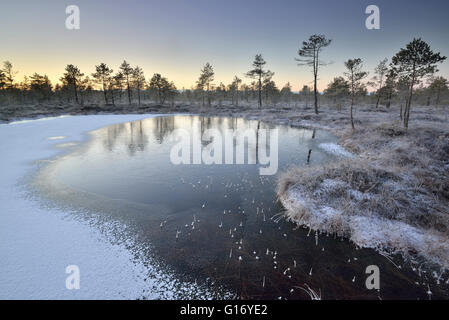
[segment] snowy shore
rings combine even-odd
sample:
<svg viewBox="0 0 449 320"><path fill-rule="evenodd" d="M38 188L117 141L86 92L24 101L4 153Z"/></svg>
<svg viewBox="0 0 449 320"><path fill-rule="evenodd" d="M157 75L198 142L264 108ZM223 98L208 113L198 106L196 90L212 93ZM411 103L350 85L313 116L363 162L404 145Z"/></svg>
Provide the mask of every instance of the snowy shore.
<svg viewBox="0 0 449 320"><path fill-rule="evenodd" d="M65 148L55 148L57 144L74 145L86 139L85 132L111 124L151 117L156 115L93 115L89 116L69 116L19 121L0 125L0 165L2 169L0 186L0 299L168 299L178 297L181 291L188 292L195 289L193 284L180 283L169 274L151 264L139 262L125 247L119 244L113 244L97 229L74 219L69 212L51 207L47 207L28 193L22 184L23 179L37 169L39 163L46 161L63 152ZM66 289L66 268L70 265L77 265L80 270L80 290L70 290Z"/></svg>

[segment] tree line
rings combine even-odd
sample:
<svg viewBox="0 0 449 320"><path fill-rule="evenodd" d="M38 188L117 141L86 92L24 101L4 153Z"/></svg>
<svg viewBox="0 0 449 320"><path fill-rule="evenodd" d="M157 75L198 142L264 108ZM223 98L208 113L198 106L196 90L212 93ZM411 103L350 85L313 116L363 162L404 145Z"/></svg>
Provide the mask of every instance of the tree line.
<svg viewBox="0 0 449 320"><path fill-rule="evenodd" d="M274 73L266 68L266 62L261 54L256 55L249 71L243 75L252 81L247 84L236 75L230 84L214 84L215 72L210 62L204 65L194 86L188 89L178 90L173 82L157 72L148 80L139 66L132 67L126 60L122 62L116 72L103 62L95 66L95 72L86 74L73 64L67 65L58 83L53 85L47 76L35 73L19 82L15 79L17 74L11 62L5 61L0 71L0 104L57 102L82 104L91 103L103 103L107 105L141 103L145 101L152 101L162 105L178 100L210 107L214 101L219 105L229 102L236 107L244 101L247 105L256 100L259 108L266 104L276 105L280 103L289 105L302 103L307 109L312 99L315 114L319 114L319 100L322 99L339 108L348 103L351 126L354 130L353 107L362 99L374 102L377 108L383 103L388 109L394 100L400 105L399 116L407 129L412 102L416 99L422 103L425 96L427 100L425 104L430 105L432 98L437 106L448 92L448 80L441 76L436 76L438 63L444 62L446 57L432 51L429 45L421 39L414 39L391 58L390 64L387 58L381 60L374 70L374 76L367 80L369 73L363 69L363 60L359 58L351 58L344 62L345 70L343 75L335 77L321 94L317 88L317 82L321 69L328 64L320 59L324 49L331 45L332 40L323 35L312 35L300 46L295 59L300 67L311 67L313 88L306 85L297 93L292 92L291 84L287 83L280 90L273 80ZM368 88L372 88L372 92L368 95Z"/></svg>

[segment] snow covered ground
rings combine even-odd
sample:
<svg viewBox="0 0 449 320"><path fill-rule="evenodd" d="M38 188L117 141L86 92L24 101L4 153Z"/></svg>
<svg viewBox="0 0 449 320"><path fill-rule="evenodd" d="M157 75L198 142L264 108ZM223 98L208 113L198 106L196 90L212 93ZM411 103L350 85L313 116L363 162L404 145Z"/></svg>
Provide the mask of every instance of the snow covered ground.
<svg viewBox="0 0 449 320"><path fill-rule="evenodd" d="M351 153L346 150L341 146L335 143L322 143L318 145L319 148L326 152L339 156L346 157L350 157L348 158L354 157L354 154Z"/></svg>
<svg viewBox="0 0 449 320"><path fill-rule="evenodd" d="M150 117L155 115L92 115L90 116L72 116L20 121L0 125L0 299L131 299L142 298L159 299L176 297L180 283L169 274L157 269L157 267L133 260L133 254L120 245L113 244L107 240L105 236L93 227L75 220L68 213L58 209L45 207L39 200L27 195L20 181L37 167L36 160L52 158L65 149L53 147L58 144L76 143L86 138L84 133L107 125ZM70 290L66 289L66 268L70 265L78 265L80 270L80 290ZM184 292L194 288L193 284L182 284Z"/></svg>

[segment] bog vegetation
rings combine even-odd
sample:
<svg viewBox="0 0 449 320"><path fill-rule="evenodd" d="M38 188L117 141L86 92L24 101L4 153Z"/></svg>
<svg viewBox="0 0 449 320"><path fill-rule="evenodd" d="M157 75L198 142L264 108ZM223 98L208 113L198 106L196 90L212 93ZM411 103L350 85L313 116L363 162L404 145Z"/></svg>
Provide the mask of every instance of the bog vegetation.
<svg viewBox="0 0 449 320"><path fill-rule="evenodd" d="M295 59L300 67L311 67L312 74L311 81L312 86L305 85L299 92L293 92L291 84L287 83L281 87L272 80L274 73L267 68L267 63L261 54L257 54L249 71L242 75L248 80L246 84L237 74L230 84L215 83L215 73L212 65L207 62L201 70L197 82L189 88L177 88L174 83L159 73L155 73L150 77L146 77L143 70L124 61L115 69L103 63L94 66L94 72L89 73L72 64L67 65L58 83L52 84L47 75L35 73L20 80L16 78L17 72L11 62L5 61L0 71L0 105L48 104L49 103L62 105L71 104L85 105L90 104L103 105L157 103L159 105L180 103L203 106L242 105L256 105L261 109L264 105L297 107L301 106L308 108L313 105L315 114L320 113L319 104L324 103L341 111L345 105L349 107L348 117L354 130L353 108L356 104L371 103L389 108L394 103L399 106L398 117L402 120L404 128L408 127L409 117L413 104L418 104L437 107L447 103L449 99L447 78L437 75L437 65L447 58L434 52L426 42L420 39L415 39L400 50L391 59L383 58L375 69L370 79L368 70L364 70L362 58L351 58L344 62L347 71L342 75L337 75L322 93L317 90L317 82L319 71L328 64L320 59L321 52L331 45L331 40L322 35L312 35L309 39L303 41Z"/></svg>

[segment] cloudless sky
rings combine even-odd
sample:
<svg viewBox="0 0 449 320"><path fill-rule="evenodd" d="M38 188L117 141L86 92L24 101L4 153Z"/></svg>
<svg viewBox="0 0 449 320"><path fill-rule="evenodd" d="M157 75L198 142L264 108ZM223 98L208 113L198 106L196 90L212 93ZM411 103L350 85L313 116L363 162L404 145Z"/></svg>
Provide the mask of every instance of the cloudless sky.
<svg viewBox="0 0 449 320"><path fill-rule="evenodd" d="M390 58L415 37L422 37L436 51L449 56L449 0L389 0L327 0L275 0L140 0L70 0L15 0L2 2L0 6L0 61L10 60L19 72L16 80L21 81L24 75L35 73L48 74L53 83L57 82L67 64L77 65L87 76L94 72L94 65L104 62L116 70L124 58L133 66L138 65L143 68L148 79L154 73L159 73L174 81L178 88L190 88L198 78L200 70L206 62L211 63L215 71L215 84L224 83L229 84L235 74L249 84L250 79L245 78L244 73L249 70L255 54L262 53L267 63L266 67L275 73L274 79L280 88L288 81L296 91L305 84L310 85L312 79L310 67L298 67L294 60L301 42L313 34L324 34L333 40L331 45L323 51L322 60L333 63L323 67L320 75L319 89L323 90L332 78L345 72L343 62L350 58L359 57L363 59L365 68L372 75L374 67L384 57ZM365 25L365 8L372 3L380 8L380 30L366 30ZM81 16L81 30L69 30L65 28L66 13L65 8L69 5L78 5ZM449 61L439 66L441 76L449 77Z"/></svg>

